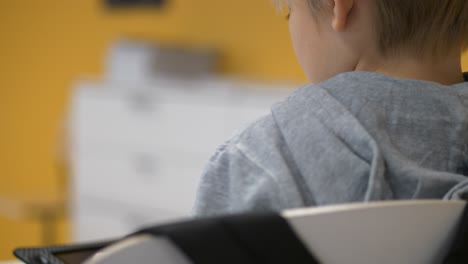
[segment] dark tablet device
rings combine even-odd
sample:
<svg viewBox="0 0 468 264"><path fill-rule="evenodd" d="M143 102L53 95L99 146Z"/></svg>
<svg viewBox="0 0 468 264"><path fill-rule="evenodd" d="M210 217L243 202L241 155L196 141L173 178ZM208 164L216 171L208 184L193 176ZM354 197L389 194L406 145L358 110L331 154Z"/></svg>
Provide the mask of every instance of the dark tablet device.
<svg viewBox="0 0 468 264"><path fill-rule="evenodd" d="M112 240L108 241L69 245L59 246L42 247L20 248L14 250L14 255L27 264L79 264L95 254L99 250L115 242L117 240Z"/></svg>

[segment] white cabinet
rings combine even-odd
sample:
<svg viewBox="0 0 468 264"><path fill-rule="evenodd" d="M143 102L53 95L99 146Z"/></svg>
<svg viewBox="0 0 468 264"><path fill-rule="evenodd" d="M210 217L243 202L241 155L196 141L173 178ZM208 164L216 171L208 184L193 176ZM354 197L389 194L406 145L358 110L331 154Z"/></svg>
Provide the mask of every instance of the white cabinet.
<svg viewBox="0 0 468 264"><path fill-rule="evenodd" d="M80 241L111 238L130 232L144 225L153 224L189 216L195 198L196 188L204 166L217 147L230 137L236 129L242 127L263 115L268 114L271 104L286 97L291 90L277 87L251 89L256 85L233 81L213 80L188 81L161 80L161 81L131 89L110 84L94 82L80 82L76 87L71 106L70 125L70 154L72 163L71 198L72 218L75 240Z"/></svg>

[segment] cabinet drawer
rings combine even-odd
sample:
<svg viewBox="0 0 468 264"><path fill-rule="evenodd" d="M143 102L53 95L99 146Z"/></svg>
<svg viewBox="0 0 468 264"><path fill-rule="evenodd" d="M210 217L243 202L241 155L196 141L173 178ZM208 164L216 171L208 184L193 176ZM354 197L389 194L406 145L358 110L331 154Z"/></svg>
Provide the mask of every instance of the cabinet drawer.
<svg viewBox="0 0 468 264"><path fill-rule="evenodd" d="M108 200L100 199L99 197L81 196L78 202L81 205L76 209L73 220L73 237L76 242L103 240L118 238L129 234L145 227L160 224L179 219L186 215L156 208L147 208L140 206L135 206Z"/></svg>
<svg viewBox="0 0 468 264"><path fill-rule="evenodd" d="M153 151L142 151L138 149L114 149L116 150L105 152L83 153L75 157L75 161L73 169L74 188L80 192L76 195L86 194L110 199L140 206L155 206L178 212L189 212L192 208L199 179L208 157L187 153L179 153L171 152L161 153Z"/></svg>
<svg viewBox="0 0 468 264"><path fill-rule="evenodd" d="M98 214L93 214L87 211L81 211L77 216L77 218L73 219L73 238L74 242L83 242L96 241L116 239L121 237L131 232L132 228L124 221L118 217L114 215Z"/></svg>
<svg viewBox="0 0 468 264"><path fill-rule="evenodd" d="M222 105L204 104L191 102L183 103L175 103L160 101L155 97L147 99L142 107L130 99L122 97L111 97L107 98L99 97L84 96L77 98L72 112L71 125L71 138L73 146L79 147L92 142L92 144L111 145L124 145L145 147L187 149L199 152L211 152L226 139L230 134L226 124L231 122L226 112L226 107Z"/></svg>

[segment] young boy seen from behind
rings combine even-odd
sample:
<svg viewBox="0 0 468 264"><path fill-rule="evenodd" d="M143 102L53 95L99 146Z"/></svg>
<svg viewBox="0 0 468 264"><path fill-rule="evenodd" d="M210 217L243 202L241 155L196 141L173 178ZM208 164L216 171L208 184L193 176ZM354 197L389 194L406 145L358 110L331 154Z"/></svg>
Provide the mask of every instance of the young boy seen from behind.
<svg viewBox="0 0 468 264"><path fill-rule="evenodd" d="M209 162L200 183L194 213L198 215L212 215L250 211L281 210L292 208L354 202L405 199L458 199L468 192L468 103L468 84L464 83L460 55L468 41L468 1L462 0L290 0L285 3L290 11L289 23L291 36L298 60L311 83L295 91L288 99L273 106L270 114L255 122L221 146Z"/></svg>

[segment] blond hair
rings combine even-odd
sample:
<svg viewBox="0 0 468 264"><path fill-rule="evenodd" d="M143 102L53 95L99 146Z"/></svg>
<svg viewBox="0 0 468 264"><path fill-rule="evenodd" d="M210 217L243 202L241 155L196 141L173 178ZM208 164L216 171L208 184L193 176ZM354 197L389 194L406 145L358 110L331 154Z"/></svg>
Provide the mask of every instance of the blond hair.
<svg viewBox="0 0 468 264"><path fill-rule="evenodd" d="M387 55L404 52L413 54L419 56L444 56L449 52L456 48L463 49L467 47L468 41L468 0L375 0L375 13L377 42L379 49L383 54ZM331 11L328 0L302 0L308 2L314 15L327 13ZM282 0L276 0L278 4Z"/></svg>

